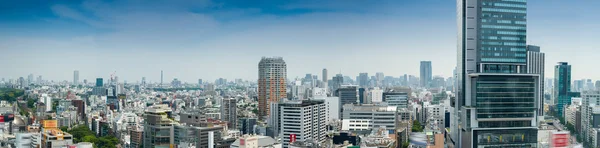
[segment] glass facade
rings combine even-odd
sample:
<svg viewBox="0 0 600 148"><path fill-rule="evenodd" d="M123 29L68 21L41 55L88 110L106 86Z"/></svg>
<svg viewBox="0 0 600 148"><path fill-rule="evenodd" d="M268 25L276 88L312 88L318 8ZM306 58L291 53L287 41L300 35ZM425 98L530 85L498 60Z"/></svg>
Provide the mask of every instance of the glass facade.
<svg viewBox="0 0 600 148"><path fill-rule="evenodd" d="M473 138L474 142L474 147L481 148L523 148L521 147L533 148L537 147L537 129L508 129L506 130L486 130L474 131L474 135Z"/></svg>
<svg viewBox="0 0 600 148"><path fill-rule="evenodd" d="M481 8L480 13L479 32L480 36L479 41L479 62L486 63L518 63L522 64L526 63L526 0L482 0L479 1ZM480 71L487 73L520 73L524 71L515 66L511 66L500 64L487 64Z"/></svg>
<svg viewBox="0 0 600 148"><path fill-rule="evenodd" d="M520 76L498 75L492 75L488 76L481 76L477 78L476 83L475 99L473 101L477 108L477 119L502 118L532 118L536 109L535 103L536 93L536 81L535 77L529 76ZM514 126L518 128L523 126Z"/></svg>
<svg viewBox="0 0 600 148"><path fill-rule="evenodd" d="M555 66L555 76L554 93L555 103L557 107L557 113L559 117L563 117L563 109L565 105L569 105L571 102L571 96L569 93L571 90L571 65L569 65L565 62L557 63L559 64Z"/></svg>

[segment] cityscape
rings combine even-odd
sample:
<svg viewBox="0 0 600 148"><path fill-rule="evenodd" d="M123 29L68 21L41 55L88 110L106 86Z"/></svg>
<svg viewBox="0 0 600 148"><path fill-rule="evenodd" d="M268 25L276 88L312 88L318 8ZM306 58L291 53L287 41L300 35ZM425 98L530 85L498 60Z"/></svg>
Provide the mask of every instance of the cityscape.
<svg viewBox="0 0 600 148"><path fill-rule="evenodd" d="M209 0L187 1L138 1L134 0L114 1L25 1L1 2L0 12L0 63L0 147L19 148L365 148L600 148L600 71L595 70L598 46L592 44L598 32L599 1L522 0L390 1L312 1L215 1Z"/></svg>

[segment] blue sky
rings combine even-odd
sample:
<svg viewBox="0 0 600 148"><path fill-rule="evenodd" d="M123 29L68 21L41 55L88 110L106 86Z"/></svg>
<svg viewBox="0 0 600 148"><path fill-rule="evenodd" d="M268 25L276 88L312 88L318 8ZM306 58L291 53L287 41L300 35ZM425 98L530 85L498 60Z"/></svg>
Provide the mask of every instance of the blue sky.
<svg viewBox="0 0 600 148"><path fill-rule="evenodd" d="M322 67L330 70L330 76L339 72L354 77L360 72L367 72L372 75L379 71L395 77L405 74L418 75L420 60L432 60L434 74L449 77L456 63L456 14L455 1L449 0L381 0L375 1L353 0L333 0L329 1L307 0L298 1L286 0L248 1L244 0L226 1L196 0L170 1L164 0L146 1L140 0L108 1L53 1L31 0L14 1L0 0L0 64L0 78L16 78L30 74L41 75L46 79L57 80L72 80L73 70L79 70L81 79L92 79L98 77L108 77L114 70L121 79L135 82L144 77L151 81L159 81L161 70L165 70L165 81L178 78L188 82L196 82L199 77L209 82L220 77L231 79L238 78L253 80L257 78L257 64L262 56L281 56L288 63L288 78L303 77L305 73L320 74ZM539 45L546 54L546 77L553 77L553 65L559 61L567 61L573 65L573 79L589 78L600 79L600 71L595 67L600 54L593 49L599 49L596 34L600 33L599 10L594 9L600 2L591 0L530 0L528 5L528 44Z"/></svg>

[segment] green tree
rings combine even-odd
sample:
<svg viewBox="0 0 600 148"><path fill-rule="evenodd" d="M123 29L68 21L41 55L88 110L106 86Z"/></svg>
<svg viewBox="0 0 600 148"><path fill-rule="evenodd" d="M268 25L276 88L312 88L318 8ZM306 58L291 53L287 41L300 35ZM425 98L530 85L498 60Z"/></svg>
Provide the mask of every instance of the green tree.
<svg viewBox="0 0 600 148"><path fill-rule="evenodd" d="M67 130L68 132L68 127L66 126L63 126L59 127L59 129L66 132Z"/></svg>
<svg viewBox="0 0 600 148"><path fill-rule="evenodd" d="M413 122L412 128L412 132L423 132L423 128L419 121L415 120Z"/></svg>
<svg viewBox="0 0 600 148"><path fill-rule="evenodd" d="M403 141L402 146L401 148L408 148L409 144L408 142L404 142Z"/></svg>
<svg viewBox="0 0 600 148"><path fill-rule="evenodd" d="M34 108L34 105L36 101L33 99L28 99L27 102L27 107L30 108Z"/></svg>
<svg viewBox="0 0 600 148"><path fill-rule="evenodd" d="M88 136L84 136L81 140L81 142L85 142L96 143L98 142L98 138L95 137L97 136L91 135L86 135Z"/></svg>
<svg viewBox="0 0 600 148"><path fill-rule="evenodd" d="M254 109L251 111L255 114L258 114L258 109L254 108L256 109Z"/></svg>

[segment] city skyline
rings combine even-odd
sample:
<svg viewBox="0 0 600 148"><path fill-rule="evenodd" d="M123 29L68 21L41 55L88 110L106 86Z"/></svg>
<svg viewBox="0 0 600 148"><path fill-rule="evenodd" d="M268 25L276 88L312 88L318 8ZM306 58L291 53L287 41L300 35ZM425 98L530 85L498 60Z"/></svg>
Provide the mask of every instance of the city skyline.
<svg viewBox="0 0 600 148"><path fill-rule="evenodd" d="M254 81L258 79L256 67L261 57L282 56L288 65L288 79L300 78L307 73L320 75L322 68L328 69L330 77L340 73L353 78L362 72L372 73L383 72L386 76L419 75L419 61L432 61L433 76L440 75L450 77L455 66L456 40L455 2L426 0L413 2L386 1L385 5L367 2L345 3L341 1L332 1L322 4L312 1L290 2L268 2L261 4L251 4L240 2L207 2L197 5L188 5L184 2L175 2L168 5L140 4L130 1L122 2L59 1L45 2L14 2L0 7L0 31L9 33L0 35L0 47L4 52L0 55L1 69L11 69L0 72L0 76L6 79L42 75L44 79L57 81L72 80L74 70L80 71L79 81L86 79L90 82L99 77L107 79L114 70L121 81L138 82L145 76L148 82L160 82L159 71L164 70L166 83L176 78L182 81L192 83L200 79L210 82L221 77L231 80L238 78ZM569 62L573 67L573 80L586 78L600 80L599 70L585 67L594 67L594 51L599 45L593 44L597 21L599 11L592 7L600 2L588 0L572 2L553 0L551 1L529 1L528 17L537 19L528 20L528 44L540 46L542 52L546 53L545 69L547 78L552 78L553 66L558 62ZM437 9L420 9L435 4ZM134 9L126 9L135 5ZM240 75L239 71L247 73Z"/></svg>

